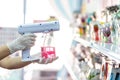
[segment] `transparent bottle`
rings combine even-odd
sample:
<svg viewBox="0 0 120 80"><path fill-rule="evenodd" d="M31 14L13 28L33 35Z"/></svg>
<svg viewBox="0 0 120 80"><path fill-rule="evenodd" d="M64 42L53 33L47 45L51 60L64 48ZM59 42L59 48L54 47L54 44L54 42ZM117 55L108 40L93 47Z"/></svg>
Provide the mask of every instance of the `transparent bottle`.
<svg viewBox="0 0 120 80"><path fill-rule="evenodd" d="M56 57L55 48L54 44L54 40L52 39L54 39L53 32L52 32L45 34L46 35L42 38L44 38L43 45L42 47L41 45L41 53L43 58L49 58Z"/></svg>

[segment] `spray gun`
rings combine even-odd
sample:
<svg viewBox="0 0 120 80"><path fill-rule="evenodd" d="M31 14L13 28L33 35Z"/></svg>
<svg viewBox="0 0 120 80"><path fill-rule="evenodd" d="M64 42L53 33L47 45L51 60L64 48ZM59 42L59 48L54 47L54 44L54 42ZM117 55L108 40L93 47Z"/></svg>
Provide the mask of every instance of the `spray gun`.
<svg viewBox="0 0 120 80"><path fill-rule="evenodd" d="M47 33L53 31L58 31L59 29L59 22L57 21L47 21L49 22L44 22L29 24L24 24L19 26L18 28L18 32L22 35L24 35L26 33ZM36 59L33 59L30 55L30 49L25 49L27 50L22 50L22 61L31 61Z"/></svg>

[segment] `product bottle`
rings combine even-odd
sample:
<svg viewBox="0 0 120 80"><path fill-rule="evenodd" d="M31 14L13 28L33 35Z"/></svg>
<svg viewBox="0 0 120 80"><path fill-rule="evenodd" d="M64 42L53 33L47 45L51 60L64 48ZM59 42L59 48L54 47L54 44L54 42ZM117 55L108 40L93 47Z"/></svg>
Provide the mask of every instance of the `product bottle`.
<svg viewBox="0 0 120 80"><path fill-rule="evenodd" d="M120 74L118 73L116 73L116 75L115 80L120 80Z"/></svg>
<svg viewBox="0 0 120 80"><path fill-rule="evenodd" d="M53 32L51 32L49 33L44 36L44 40L43 45L41 48L42 57L46 58L51 57L55 57L56 56L55 51L54 41L53 38L54 40Z"/></svg>

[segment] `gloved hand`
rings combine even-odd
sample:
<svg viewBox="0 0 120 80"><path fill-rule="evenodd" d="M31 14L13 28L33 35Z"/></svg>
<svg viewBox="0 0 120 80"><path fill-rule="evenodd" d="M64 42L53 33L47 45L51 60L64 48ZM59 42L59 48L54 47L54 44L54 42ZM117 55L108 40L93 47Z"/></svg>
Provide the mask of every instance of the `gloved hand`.
<svg viewBox="0 0 120 80"><path fill-rule="evenodd" d="M52 56L48 58L47 59L42 57L41 54L42 53L38 53L34 55L32 55L32 59L33 58L37 60L32 61L33 63L44 64L48 64L53 62L59 58L55 56Z"/></svg>
<svg viewBox="0 0 120 80"><path fill-rule="evenodd" d="M27 33L29 34L25 34L12 41L12 42L7 44L8 47L10 51L10 53L13 53L19 50L27 49L33 46L35 42L36 35L31 33Z"/></svg>
<svg viewBox="0 0 120 80"><path fill-rule="evenodd" d="M41 64L46 64L51 63L59 58L57 57L53 57L55 56L45 59L47 58L40 58L38 63Z"/></svg>

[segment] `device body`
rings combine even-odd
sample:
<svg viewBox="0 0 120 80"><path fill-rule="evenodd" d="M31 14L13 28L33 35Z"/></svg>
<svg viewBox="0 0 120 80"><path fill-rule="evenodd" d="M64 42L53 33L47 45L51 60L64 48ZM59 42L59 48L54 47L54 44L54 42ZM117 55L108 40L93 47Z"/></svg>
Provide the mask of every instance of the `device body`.
<svg viewBox="0 0 120 80"><path fill-rule="evenodd" d="M53 31L58 31L60 28L59 21L47 21L49 22L44 22L29 24L24 24L19 26L18 29L18 33L21 33L19 34L24 35L26 33L47 33ZM25 49L27 50L22 50L22 61L31 61L36 59L32 59L32 57L30 55L30 49Z"/></svg>

